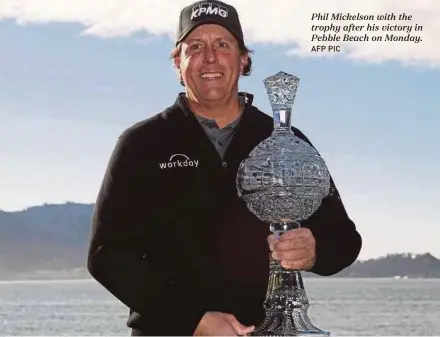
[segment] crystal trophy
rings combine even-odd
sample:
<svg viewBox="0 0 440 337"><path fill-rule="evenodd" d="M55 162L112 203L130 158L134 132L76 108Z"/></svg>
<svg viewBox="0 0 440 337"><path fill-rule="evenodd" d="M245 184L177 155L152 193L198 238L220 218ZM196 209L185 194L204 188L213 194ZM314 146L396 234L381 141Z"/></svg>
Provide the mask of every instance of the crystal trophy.
<svg viewBox="0 0 440 337"><path fill-rule="evenodd" d="M249 157L241 162L238 170L236 183L239 197L244 200L249 210L270 226L271 232L280 235L288 230L299 228L301 223L312 215L321 205L323 198L330 194L330 175L324 161L313 147L295 135L291 127L291 112L300 79L283 71L265 79L264 84L271 104L274 120L274 129L271 135L260 143L250 152ZM316 335L329 336L330 332L322 330L314 325L308 315L309 304L300 270L283 269L279 261L271 259L269 267L270 273L265 301L264 300L265 317L261 324L250 334L256 336L287 336Z"/></svg>

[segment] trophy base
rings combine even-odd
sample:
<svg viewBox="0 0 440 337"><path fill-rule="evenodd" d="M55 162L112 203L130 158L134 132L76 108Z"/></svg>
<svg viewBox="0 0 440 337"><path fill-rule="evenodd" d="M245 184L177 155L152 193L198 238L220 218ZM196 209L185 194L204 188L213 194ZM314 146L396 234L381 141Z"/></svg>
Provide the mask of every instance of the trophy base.
<svg viewBox="0 0 440 337"><path fill-rule="evenodd" d="M265 313L265 317L261 324L249 335L254 336L330 336L331 332L320 329L313 324L308 314L309 303L300 270L294 270L284 269L278 260L270 259L270 273L266 298L264 303ZM276 226L271 226L273 232Z"/></svg>
<svg viewBox="0 0 440 337"><path fill-rule="evenodd" d="M298 308L298 309L288 313L270 312L270 311L266 313L266 317L262 324L256 328L253 332L248 335L253 336L324 336L331 336L330 332L318 328L312 323L306 312Z"/></svg>

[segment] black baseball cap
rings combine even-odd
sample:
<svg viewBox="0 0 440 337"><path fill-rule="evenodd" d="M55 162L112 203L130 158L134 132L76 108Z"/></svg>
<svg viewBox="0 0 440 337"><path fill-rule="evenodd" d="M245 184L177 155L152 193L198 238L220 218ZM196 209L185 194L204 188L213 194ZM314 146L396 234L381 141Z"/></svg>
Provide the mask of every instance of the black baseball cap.
<svg viewBox="0 0 440 337"><path fill-rule="evenodd" d="M176 45L186 38L194 29L203 24L216 24L221 26L228 30L238 41L240 45L244 46L244 37L237 10L232 6L221 1L215 0L202 0L187 6L182 10L180 14L176 37Z"/></svg>

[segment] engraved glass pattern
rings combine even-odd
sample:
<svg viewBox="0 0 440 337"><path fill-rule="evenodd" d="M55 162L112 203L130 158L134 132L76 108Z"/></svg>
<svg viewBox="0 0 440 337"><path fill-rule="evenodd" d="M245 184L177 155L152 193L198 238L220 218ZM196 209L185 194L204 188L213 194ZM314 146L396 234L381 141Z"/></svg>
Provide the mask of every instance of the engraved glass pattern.
<svg viewBox="0 0 440 337"><path fill-rule="evenodd" d="M291 112L300 79L283 71L265 79L264 83L272 109L274 120L274 129L271 135L260 143L250 152L249 157L241 162L237 175L237 188L239 197L243 199L250 210L261 220L267 222L272 232L278 235L295 228L317 211L325 197L330 194L330 176L326 164L313 147L295 135L291 127ZM277 260L270 260L270 273L264 306L266 314L263 321L252 334L256 336L276 336L329 335L329 332L321 330L312 323L308 315L309 303L300 271L284 269Z"/></svg>

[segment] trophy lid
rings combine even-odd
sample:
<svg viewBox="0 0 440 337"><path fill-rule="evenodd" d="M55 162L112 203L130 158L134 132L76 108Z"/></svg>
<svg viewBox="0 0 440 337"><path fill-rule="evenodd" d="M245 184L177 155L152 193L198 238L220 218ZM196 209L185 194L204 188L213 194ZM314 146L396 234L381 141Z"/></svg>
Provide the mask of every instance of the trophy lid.
<svg viewBox="0 0 440 337"><path fill-rule="evenodd" d="M271 106L278 105L282 105L293 106L300 78L282 71L281 71L276 74L268 77L263 81L268 95Z"/></svg>

